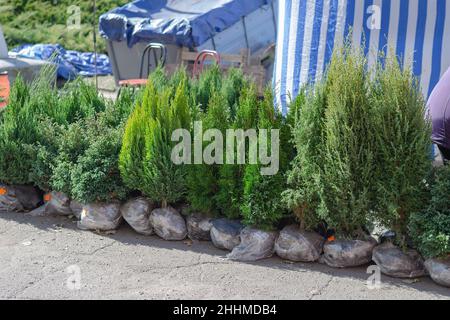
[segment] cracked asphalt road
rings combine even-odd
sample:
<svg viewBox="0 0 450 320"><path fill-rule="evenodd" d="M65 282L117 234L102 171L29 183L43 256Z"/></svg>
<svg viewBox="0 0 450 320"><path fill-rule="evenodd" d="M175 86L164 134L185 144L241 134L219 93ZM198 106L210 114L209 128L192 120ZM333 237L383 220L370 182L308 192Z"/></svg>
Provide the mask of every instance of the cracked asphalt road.
<svg viewBox="0 0 450 320"><path fill-rule="evenodd" d="M215 248L209 242L170 242L161 240L155 236L147 237L136 234L125 223L116 234L104 235L78 230L74 222L64 217L33 217L16 213L0 213L0 299L7 299L450 299L450 289L440 287L427 278L423 278L418 281L405 281L382 276L381 288L370 290L366 285L367 277L366 268L333 269L321 264L287 263L276 257L253 263L232 262L225 259L226 252ZM75 265L80 269L80 289L70 290L67 285L70 267Z"/></svg>

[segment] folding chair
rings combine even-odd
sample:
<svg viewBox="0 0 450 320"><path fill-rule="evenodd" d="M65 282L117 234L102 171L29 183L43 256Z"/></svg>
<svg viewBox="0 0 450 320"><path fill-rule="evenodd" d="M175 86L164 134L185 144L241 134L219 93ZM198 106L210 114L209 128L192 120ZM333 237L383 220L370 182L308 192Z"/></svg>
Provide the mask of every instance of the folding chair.
<svg viewBox="0 0 450 320"><path fill-rule="evenodd" d="M137 88L146 85L148 80L144 74L144 70L146 58L147 56L147 77L151 70L152 65L151 61L153 52L153 58L157 66L164 66L166 62L167 56L167 49L163 44L159 43L149 43L145 48L142 55L140 69L139 78L135 79L119 80L119 91L117 96L119 96L122 88L126 87ZM159 58L157 52L159 49Z"/></svg>

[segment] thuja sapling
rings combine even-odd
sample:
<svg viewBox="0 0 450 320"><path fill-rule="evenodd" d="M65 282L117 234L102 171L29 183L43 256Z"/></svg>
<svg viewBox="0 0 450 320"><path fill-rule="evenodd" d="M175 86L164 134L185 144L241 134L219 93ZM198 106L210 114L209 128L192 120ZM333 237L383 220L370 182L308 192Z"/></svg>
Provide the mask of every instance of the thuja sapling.
<svg viewBox="0 0 450 320"><path fill-rule="evenodd" d="M282 195L283 202L289 210L293 211L300 224L300 229L304 230L315 226L318 220L316 212L319 204L320 173L322 169L321 166L320 151L323 147L324 131L324 119L326 107L326 87L324 83L318 83L314 87L310 88L307 93L301 93L291 105L287 119L291 121L293 140L296 152L296 156L291 163L289 171L287 173L287 188Z"/></svg>
<svg viewBox="0 0 450 320"><path fill-rule="evenodd" d="M159 66L152 72L151 72L148 78L148 83L150 83L156 91L160 92L162 91L169 86L169 80L163 68L164 67Z"/></svg>
<svg viewBox="0 0 450 320"><path fill-rule="evenodd" d="M58 94L57 89L44 84L39 86L42 92L48 92L49 97L39 98L33 104L42 111L44 104L52 110L38 117L37 129L40 139L33 144L33 151L36 156L31 168L30 175L30 179L34 185L47 192L54 191L51 184L52 177L54 169L58 164L59 152L64 152L59 148L62 143L61 138L70 125L77 121L82 121L89 117L93 117L102 112L108 107L107 115L110 119L109 122L114 126L119 126L118 120L112 121L112 117L119 117L119 113L116 104L107 102L103 97L99 96L93 86L85 83L80 79L76 79L74 82L66 84L62 90L62 93ZM122 96L117 103L125 109ZM55 99L53 106L47 102L52 99ZM81 137L73 137L74 139L81 140ZM106 115L99 118L106 119Z"/></svg>
<svg viewBox="0 0 450 320"><path fill-rule="evenodd" d="M244 193L240 207L245 224L267 230L273 229L276 224L285 212L280 201L281 194L285 187L285 179L284 174L287 164L287 156L284 150L284 146L280 146L279 136L279 132L282 127L286 125L285 121L279 112L274 109L273 102L272 89L265 90L264 98L260 105L258 112L257 128L260 135L259 146L260 156L259 162L255 164L246 164L243 179ZM261 160L265 160L262 156L267 154L267 149L274 149L268 147L275 144L278 150L275 155L278 159L282 169L269 175L263 173ZM267 134L262 135L260 134L267 132Z"/></svg>
<svg viewBox="0 0 450 320"><path fill-rule="evenodd" d="M318 210L319 215L342 236L353 238L366 238L367 234L364 230L372 208L373 193L371 193L376 160L373 147L376 132L373 127L374 110L368 96L368 77L366 60L361 52L352 50L349 46L335 52L330 65L326 80L326 106L323 131L323 140L317 150L321 155L319 163L321 163L319 196L321 201Z"/></svg>
<svg viewBox="0 0 450 320"><path fill-rule="evenodd" d="M219 163L205 163L195 164L188 166L187 184L188 188L187 199L192 209L210 215L214 215L218 213L217 205L214 197L218 190ZM208 129L215 129L220 131L223 137L229 125L229 110L223 94L217 91L212 93L206 113L202 119L202 124L203 132L200 134L204 147L207 143L203 141L203 136ZM211 136L210 144L214 144L213 149L215 150L208 156L212 158L223 157L223 141L217 140L219 138ZM200 135L194 133L195 138ZM196 138L194 143L198 143ZM203 153L207 153L206 149Z"/></svg>
<svg viewBox="0 0 450 320"><path fill-rule="evenodd" d="M127 121L125 127L123 140L119 158L119 167L123 181L132 190L138 190L142 191L143 187L144 179L145 144L145 136L147 132L148 122L157 115L155 111L157 103L157 93L155 88L153 82L149 82L143 94L142 102L137 104Z"/></svg>
<svg viewBox="0 0 450 320"><path fill-rule="evenodd" d="M243 186L244 165L240 164L229 164L230 160L225 159L226 163L221 166L219 176L219 191L216 196L216 200L221 212L228 218L237 218L241 216L240 206L242 202ZM246 130L256 128L258 111L257 93L254 87L250 85L243 88L239 101L239 106L233 126L235 128ZM233 152L233 157L234 159L238 149L232 148L234 149L227 152L228 153Z"/></svg>
<svg viewBox="0 0 450 320"><path fill-rule="evenodd" d="M39 122L43 119L48 118L52 121L63 123L66 116L63 110L59 110L59 99L51 76L55 70L52 66L44 68L36 79L28 86L21 77L17 77L12 89L8 106L2 113L2 123L0 129L0 181L10 184L32 184L34 182L30 176L30 172L36 160L37 154L37 150L36 145L44 145L48 142L39 129Z"/></svg>
<svg viewBox="0 0 450 320"><path fill-rule="evenodd" d="M408 219L411 213L423 210L426 203L427 193L424 182L429 175L431 168L430 153L431 139L431 125L425 114L425 102L422 96L418 81L414 77L408 68L401 69L396 58L386 59L384 66L379 66L370 91L374 109L375 135L372 145L375 149L376 159L375 174L371 184L374 188L375 201L374 218L386 227L396 231L398 243L404 245L406 241Z"/></svg>
<svg viewBox="0 0 450 320"><path fill-rule="evenodd" d="M183 198L186 192L186 170L185 166L175 164L172 160L172 149L174 145L171 139L173 131L177 129L190 129L190 115L188 101L185 88L187 81L183 81L179 84L174 98L170 100L170 89L166 89L157 97L155 106L143 106L152 109L152 116L146 122L144 141L145 145L144 151L143 176L143 183L141 186L141 191L152 200L161 204L163 208L175 203Z"/></svg>
<svg viewBox="0 0 450 320"><path fill-rule="evenodd" d="M205 71L200 74L199 79L192 83L192 92L194 104L199 106L201 110L205 112L207 109L212 92L219 91L222 86L222 78L223 76L219 66L215 65L205 70Z"/></svg>
<svg viewBox="0 0 450 320"><path fill-rule="evenodd" d="M242 69L231 68L223 78L222 83L221 92L225 99L228 104L230 119L234 121L236 114L239 107L239 100L242 88L248 86L248 82L249 80L245 78Z"/></svg>
<svg viewBox="0 0 450 320"><path fill-rule="evenodd" d="M84 120L86 130L84 133L88 140L88 145L85 151L79 155L71 170L71 193L74 199L82 203L100 202L107 203L125 199L129 190L121 178L119 168L119 158L124 132L125 120L133 108L134 100L129 92L124 91L115 103L109 103L104 111L97 114Z"/></svg>
<svg viewBox="0 0 450 320"><path fill-rule="evenodd" d="M89 203L94 202L107 203L116 200L122 200L126 197L128 190L122 181L119 171L118 164L119 153L121 145L123 132L123 125L116 128L106 127L100 124L90 122L89 127L92 132L87 133L90 137L89 146L83 154L79 156L71 171L71 179L72 189L71 193L74 199L82 203Z"/></svg>
<svg viewBox="0 0 450 320"><path fill-rule="evenodd" d="M28 154L27 148L36 140L36 120L27 104L30 96L30 89L19 75L12 86L9 103L5 110L2 111L0 130L0 182L8 184L25 184L30 182L28 176L33 159Z"/></svg>
<svg viewBox="0 0 450 320"><path fill-rule="evenodd" d="M82 155L89 146L89 140L86 134L87 130L86 123L83 119L69 125L63 130L60 133L57 137L57 144L58 148L55 159L51 164L51 169L52 171L49 183L52 191L55 191L63 193L72 198L72 186L71 173L80 156Z"/></svg>

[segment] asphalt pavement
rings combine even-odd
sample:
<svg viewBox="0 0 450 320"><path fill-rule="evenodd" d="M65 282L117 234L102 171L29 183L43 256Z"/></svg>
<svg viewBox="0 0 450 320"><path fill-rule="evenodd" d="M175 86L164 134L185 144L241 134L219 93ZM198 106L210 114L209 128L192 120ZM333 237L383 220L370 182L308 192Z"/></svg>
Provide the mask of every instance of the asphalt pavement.
<svg viewBox="0 0 450 320"><path fill-rule="evenodd" d="M291 263L275 257L253 263L233 262L225 258L227 252L217 249L209 242L175 241L164 241L155 236L146 237L137 234L124 223L114 234L101 234L77 229L75 221L62 217L34 217L20 213L0 213L0 299L450 299L450 289L439 286L427 278L404 280L381 276L380 286L367 286L370 275L366 267L347 269L334 269L318 263Z"/></svg>

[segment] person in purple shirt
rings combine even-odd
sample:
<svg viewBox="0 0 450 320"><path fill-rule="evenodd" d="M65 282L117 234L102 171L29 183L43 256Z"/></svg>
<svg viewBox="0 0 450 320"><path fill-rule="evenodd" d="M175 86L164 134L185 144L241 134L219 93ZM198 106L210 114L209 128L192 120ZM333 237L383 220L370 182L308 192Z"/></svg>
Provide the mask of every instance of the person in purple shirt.
<svg viewBox="0 0 450 320"><path fill-rule="evenodd" d="M432 122L432 140L438 147L446 164L450 161L450 68L449 68L434 88L427 102L427 109L429 110Z"/></svg>

